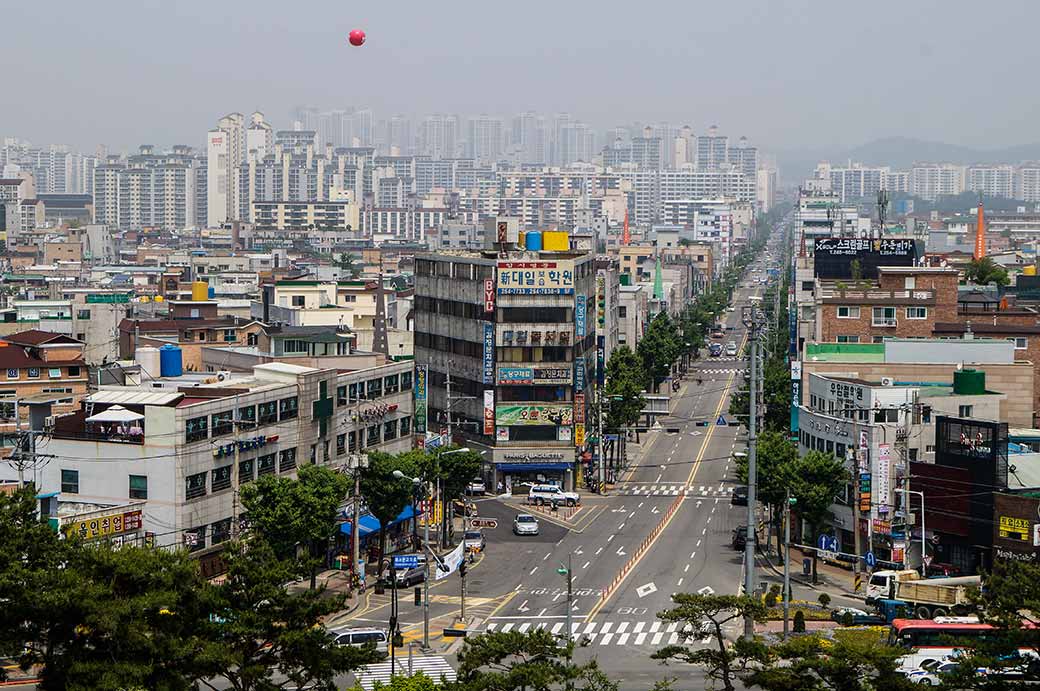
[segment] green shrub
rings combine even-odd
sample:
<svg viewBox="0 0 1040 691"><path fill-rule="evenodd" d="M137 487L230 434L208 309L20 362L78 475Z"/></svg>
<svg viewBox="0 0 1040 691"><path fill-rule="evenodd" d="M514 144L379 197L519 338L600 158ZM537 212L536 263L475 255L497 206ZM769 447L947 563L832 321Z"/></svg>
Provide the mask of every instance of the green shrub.
<svg viewBox="0 0 1040 691"><path fill-rule="evenodd" d="M796 633L803 633L806 631L805 614L800 610L795 612L793 620L793 631Z"/></svg>
<svg viewBox="0 0 1040 691"><path fill-rule="evenodd" d="M827 608L831 601L831 597L826 593L821 593L818 598L818 601L822 607Z"/></svg>

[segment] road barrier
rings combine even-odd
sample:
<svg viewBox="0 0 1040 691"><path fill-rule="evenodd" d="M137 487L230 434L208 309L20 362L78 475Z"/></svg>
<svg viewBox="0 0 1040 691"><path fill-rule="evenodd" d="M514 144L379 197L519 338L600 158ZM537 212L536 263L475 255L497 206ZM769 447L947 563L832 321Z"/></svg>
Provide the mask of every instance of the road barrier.
<svg viewBox="0 0 1040 691"><path fill-rule="evenodd" d="M608 600L627 576L632 568L653 544L668 522L686 497L680 494L673 501L658 523L651 531L628 561L616 575L610 585L605 590L601 591L601 596L598 605L600 606Z"/></svg>

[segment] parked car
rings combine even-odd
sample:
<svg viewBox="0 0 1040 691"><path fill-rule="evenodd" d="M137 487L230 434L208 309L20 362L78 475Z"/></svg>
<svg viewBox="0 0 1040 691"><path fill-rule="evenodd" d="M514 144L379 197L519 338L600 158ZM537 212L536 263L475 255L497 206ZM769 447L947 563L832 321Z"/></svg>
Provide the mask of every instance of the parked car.
<svg viewBox="0 0 1040 691"><path fill-rule="evenodd" d="M747 506L748 502L748 487L741 485L734 488L731 494L731 505L738 506Z"/></svg>
<svg viewBox="0 0 1040 691"><path fill-rule="evenodd" d="M743 550L746 546L746 539L747 525L742 525L733 529L731 540L731 545L734 550ZM756 540L756 545L759 544L759 537L756 530L755 538Z"/></svg>
<svg viewBox="0 0 1040 691"><path fill-rule="evenodd" d="M471 494L485 494L486 490L485 481L481 478L476 478L467 484L466 489L466 493Z"/></svg>
<svg viewBox="0 0 1040 691"><path fill-rule="evenodd" d="M418 559L418 566L406 569L396 569L396 576L397 586L406 588L425 581L426 575L426 554L414 554Z"/></svg>
<svg viewBox="0 0 1040 691"><path fill-rule="evenodd" d="M328 630L328 635L332 638L335 645L342 646L362 647L373 643L376 650L385 653L388 648L388 637L385 631L375 628L343 628Z"/></svg>
<svg viewBox="0 0 1040 691"><path fill-rule="evenodd" d="M478 513L477 505L472 501L468 501L461 498L457 498L452 501L452 503L454 514L458 516L476 516Z"/></svg>
<svg viewBox="0 0 1040 691"><path fill-rule="evenodd" d="M715 343L709 343L709 352L710 356L715 357L721 356L723 349L721 344Z"/></svg>
<svg viewBox="0 0 1040 691"><path fill-rule="evenodd" d="M580 497L577 493L571 492L564 492L560 487L553 485L535 485L530 488L528 496L528 503L543 505L551 504L554 500L559 505L570 506L574 506L580 503Z"/></svg>
<svg viewBox="0 0 1040 691"><path fill-rule="evenodd" d="M484 534L481 530L471 530L465 532L464 539L464 551L469 552L481 552L485 549L486 541Z"/></svg>
<svg viewBox="0 0 1040 691"><path fill-rule="evenodd" d="M726 346L726 356L736 356L738 351L737 343L730 341Z"/></svg>
<svg viewBox="0 0 1040 691"><path fill-rule="evenodd" d="M513 523L513 533L516 535L539 535L539 525L536 518L530 514L520 513L515 516Z"/></svg>
<svg viewBox="0 0 1040 691"><path fill-rule="evenodd" d="M869 613L863 610L851 607L841 607L834 609L831 613L831 619L836 622L843 625L847 622L853 626L883 626L887 624L886 620L882 617L878 615Z"/></svg>
<svg viewBox="0 0 1040 691"><path fill-rule="evenodd" d="M711 334L711 338L720 339L724 338L724 334L723 330L719 329L715 329Z"/></svg>

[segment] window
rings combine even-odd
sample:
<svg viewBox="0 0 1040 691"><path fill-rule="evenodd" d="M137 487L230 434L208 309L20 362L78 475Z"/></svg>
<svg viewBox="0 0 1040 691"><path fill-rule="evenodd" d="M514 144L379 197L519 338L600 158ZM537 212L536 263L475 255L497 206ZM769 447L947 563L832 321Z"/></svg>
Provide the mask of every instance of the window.
<svg viewBox="0 0 1040 691"><path fill-rule="evenodd" d="M227 489L231 486L232 476L232 465L226 465L213 470L211 489L214 492Z"/></svg>
<svg viewBox="0 0 1040 691"><path fill-rule="evenodd" d="M400 436L404 437L410 433L411 421L411 417L405 417L400 420Z"/></svg>
<svg viewBox="0 0 1040 691"><path fill-rule="evenodd" d="M346 433L337 435L336 440L336 455L340 456L346 453Z"/></svg>
<svg viewBox="0 0 1040 691"><path fill-rule="evenodd" d="M68 366L68 377L76 377L80 376L80 366Z"/></svg>
<svg viewBox="0 0 1040 691"><path fill-rule="evenodd" d="M260 403L258 407L259 424L271 424L277 422L277 411L278 405L277 401L271 401L269 402Z"/></svg>
<svg viewBox="0 0 1040 691"><path fill-rule="evenodd" d="M239 483L242 484L253 481L255 476L255 459L248 459L239 462Z"/></svg>
<svg viewBox="0 0 1040 691"><path fill-rule="evenodd" d="M876 335L872 337L872 343L877 344L883 343L885 337L880 335Z"/></svg>
<svg viewBox="0 0 1040 691"><path fill-rule="evenodd" d="M376 378L378 379L369 380L366 385L367 389L367 398L372 399L377 398L382 396L382 379Z"/></svg>
<svg viewBox="0 0 1040 691"><path fill-rule="evenodd" d="M1015 349L1019 349L1023 350L1028 348L1027 337L1011 337L1006 340L1013 342L1015 346Z"/></svg>
<svg viewBox="0 0 1040 691"><path fill-rule="evenodd" d="M291 298L291 306L296 307L305 307L305 296L301 295L292 295Z"/></svg>
<svg viewBox="0 0 1040 691"><path fill-rule="evenodd" d="M404 391L411 390L412 386L412 371L408 371L401 374L401 389Z"/></svg>
<svg viewBox="0 0 1040 691"><path fill-rule="evenodd" d="M148 480L147 476L135 475L129 475L129 497L132 499L148 499Z"/></svg>
<svg viewBox="0 0 1040 691"><path fill-rule="evenodd" d="M905 311L906 319L913 320L922 320L927 318L927 307L907 307Z"/></svg>
<svg viewBox="0 0 1040 691"><path fill-rule="evenodd" d="M204 331L199 331L197 340L200 341L206 341L206 332Z"/></svg>
<svg viewBox="0 0 1040 691"><path fill-rule="evenodd" d="M384 441L392 440L397 438L398 420L392 420L384 423L383 436Z"/></svg>
<svg viewBox="0 0 1040 691"><path fill-rule="evenodd" d="M186 476L186 499L192 499L205 496L207 492L206 484L208 472L204 472Z"/></svg>
<svg viewBox="0 0 1040 691"><path fill-rule="evenodd" d="M801 284L801 290L803 291L810 292L814 290L814 281L803 281Z"/></svg>
<svg viewBox="0 0 1040 691"><path fill-rule="evenodd" d="M872 325L885 327L896 326L896 312L895 307L874 307L872 311Z"/></svg>
<svg viewBox="0 0 1040 691"><path fill-rule="evenodd" d="M297 449L295 447L279 451L279 472L282 473L289 471L295 468L297 464Z"/></svg>
<svg viewBox="0 0 1040 691"><path fill-rule="evenodd" d="M235 329L225 329L223 332L223 338L225 342L233 343L237 341L237 335Z"/></svg>
<svg viewBox="0 0 1040 691"><path fill-rule="evenodd" d="M279 419L284 420L295 419L298 415L298 397L291 397L279 400Z"/></svg>
<svg viewBox="0 0 1040 691"><path fill-rule="evenodd" d="M76 337L75 335L76 340L83 341L84 343L86 339L85 336L85 332L77 332Z"/></svg>
<svg viewBox="0 0 1040 691"><path fill-rule="evenodd" d="M216 413L211 416L212 434L215 437L221 435L233 433L233 411L228 410Z"/></svg>
<svg viewBox="0 0 1040 691"><path fill-rule="evenodd" d="M228 518L215 522L210 526L211 536L211 544L215 545L226 541L230 538L231 526L231 518Z"/></svg>
<svg viewBox="0 0 1040 691"><path fill-rule="evenodd" d="M208 420L207 416L198 417L189 419L185 422L186 436L186 442L188 443L203 440L208 438Z"/></svg>
<svg viewBox="0 0 1040 691"><path fill-rule="evenodd" d="M299 353L303 353L305 354L309 352L309 345L307 341L296 339L285 339L283 342L283 353L288 354Z"/></svg>
<svg viewBox="0 0 1040 691"><path fill-rule="evenodd" d="M257 472L258 476L261 476L275 473L275 467L276 457L274 453L261 456L257 459Z"/></svg>
<svg viewBox="0 0 1040 691"><path fill-rule="evenodd" d="M89 320L91 317L91 313L89 309L81 309L77 311L77 319L82 320Z"/></svg>
<svg viewBox="0 0 1040 691"><path fill-rule="evenodd" d="M837 335L836 339L838 343L859 343L859 335Z"/></svg>
<svg viewBox="0 0 1040 691"><path fill-rule="evenodd" d="M378 424L367 427L366 446L372 446L380 444L380 425Z"/></svg>
<svg viewBox="0 0 1040 691"><path fill-rule="evenodd" d="M71 494L79 494L79 471L62 469L61 472L61 492Z"/></svg>
<svg viewBox="0 0 1040 691"><path fill-rule="evenodd" d="M383 384L383 389L387 395L398 392L399 381L399 377L396 375L385 376Z"/></svg>
<svg viewBox="0 0 1040 691"><path fill-rule="evenodd" d="M19 377L20 370L16 368L8 368L7 371L7 379L18 379Z"/></svg>
<svg viewBox="0 0 1040 691"><path fill-rule="evenodd" d="M62 375L60 368L48 368L48 377L52 379L60 379Z"/></svg>
<svg viewBox="0 0 1040 691"><path fill-rule="evenodd" d="M958 417L964 418L968 418L972 417L973 413L973 405L958 405Z"/></svg>
<svg viewBox="0 0 1040 691"><path fill-rule="evenodd" d="M898 408L885 408L883 409L876 409L873 416L876 423L894 423L898 422Z"/></svg>
<svg viewBox="0 0 1040 691"><path fill-rule="evenodd" d="M247 346L258 346L258 333L248 333L247 336Z"/></svg>
<svg viewBox="0 0 1040 691"><path fill-rule="evenodd" d="M347 405L348 401L347 396L347 385L342 385L337 387L336 392L336 403L337 407Z"/></svg>
<svg viewBox="0 0 1040 691"><path fill-rule="evenodd" d="M184 543L190 552L198 551L205 547L206 534L207 526L201 526L196 528L191 529L184 531Z"/></svg>
<svg viewBox="0 0 1040 691"><path fill-rule="evenodd" d="M240 429L251 429L255 427L256 423L256 406L251 405L238 408L238 416L240 425Z"/></svg>
<svg viewBox="0 0 1040 691"><path fill-rule="evenodd" d="M40 368L28 368L28 378L40 378Z"/></svg>
<svg viewBox="0 0 1040 691"><path fill-rule="evenodd" d="M916 288L916 277L912 276L904 277L904 288L908 290L912 290Z"/></svg>
<svg viewBox="0 0 1040 691"><path fill-rule="evenodd" d="M841 319L860 319L860 306L837 306L837 317Z"/></svg>
<svg viewBox="0 0 1040 691"><path fill-rule="evenodd" d="M309 462L312 464L316 463L317 449L317 444L311 444L310 449Z"/></svg>

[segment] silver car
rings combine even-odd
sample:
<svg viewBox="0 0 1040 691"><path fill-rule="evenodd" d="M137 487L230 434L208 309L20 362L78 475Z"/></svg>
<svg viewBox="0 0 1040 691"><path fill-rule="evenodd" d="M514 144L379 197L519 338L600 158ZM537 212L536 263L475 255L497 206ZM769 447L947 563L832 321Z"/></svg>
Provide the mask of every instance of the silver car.
<svg viewBox="0 0 1040 691"><path fill-rule="evenodd" d="M515 516L513 523L513 531L515 535L539 535L539 525L537 519L530 514L520 513Z"/></svg>

